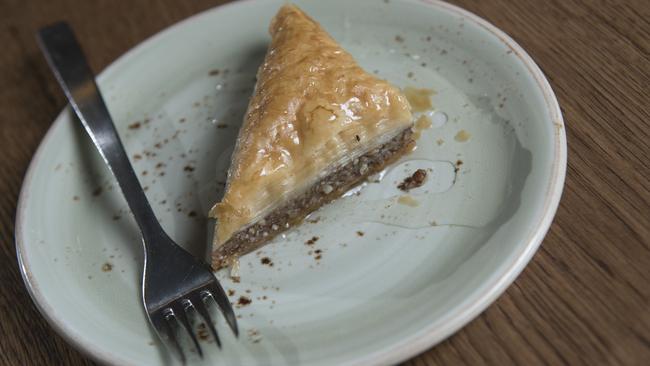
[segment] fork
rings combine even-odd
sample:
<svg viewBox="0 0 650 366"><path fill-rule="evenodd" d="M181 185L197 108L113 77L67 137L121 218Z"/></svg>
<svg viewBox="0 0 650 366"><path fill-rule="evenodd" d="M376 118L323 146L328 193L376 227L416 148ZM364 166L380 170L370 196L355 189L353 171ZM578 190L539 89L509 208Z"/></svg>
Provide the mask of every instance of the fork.
<svg viewBox="0 0 650 366"><path fill-rule="evenodd" d="M176 329L184 328L201 358L203 354L190 320L198 314L206 324L219 348L221 343L207 306L214 300L235 335L239 336L236 320L231 304L219 283L206 263L198 260L174 242L161 227L138 181L104 102L95 82L94 77L71 28L63 21L38 30L37 38L42 52L77 116L115 177L141 232L144 250L144 268L142 280L142 293L144 306L149 320L159 338L168 346L175 349L182 363L187 363Z"/></svg>

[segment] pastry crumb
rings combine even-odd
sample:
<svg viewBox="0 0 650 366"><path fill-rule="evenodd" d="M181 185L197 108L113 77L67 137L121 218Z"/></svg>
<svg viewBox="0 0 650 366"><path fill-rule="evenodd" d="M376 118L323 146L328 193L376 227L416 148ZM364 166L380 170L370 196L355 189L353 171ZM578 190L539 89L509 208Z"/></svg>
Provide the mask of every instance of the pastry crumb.
<svg viewBox="0 0 650 366"><path fill-rule="evenodd" d="M400 204L412 207L417 207L419 204L419 202L409 195L403 195L398 198L397 202Z"/></svg>
<svg viewBox="0 0 650 366"><path fill-rule="evenodd" d="M229 275L232 281L236 283L240 283L240 263L239 259L234 259L229 263L230 267L230 271Z"/></svg>
<svg viewBox="0 0 650 366"><path fill-rule="evenodd" d="M426 115L421 115L416 121L414 126L416 130L420 131L432 127L432 120Z"/></svg>
<svg viewBox="0 0 650 366"><path fill-rule="evenodd" d="M423 112L432 109L432 103L429 97L436 94L434 90L430 89L422 88L406 87L403 91L408 101L412 108L413 112Z"/></svg>
<svg viewBox="0 0 650 366"><path fill-rule="evenodd" d="M459 142L464 142L468 141L471 137L470 133L463 129L462 129L455 135L454 139Z"/></svg>

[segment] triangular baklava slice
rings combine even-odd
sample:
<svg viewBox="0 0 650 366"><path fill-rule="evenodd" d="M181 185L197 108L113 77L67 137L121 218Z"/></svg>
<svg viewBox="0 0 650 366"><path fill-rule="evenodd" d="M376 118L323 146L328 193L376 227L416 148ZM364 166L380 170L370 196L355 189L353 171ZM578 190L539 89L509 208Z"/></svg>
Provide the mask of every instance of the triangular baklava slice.
<svg viewBox="0 0 650 366"><path fill-rule="evenodd" d="M399 89L361 69L352 57L314 21L294 5L286 5L281 8L270 24L272 40L264 61L258 72L258 80L236 143L224 198L211 209L210 216L217 219L212 255L213 267L220 268L242 255L258 248L282 231L301 222L306 215L339 196L371 174L378 172L412 147L412 118L408 102Z"/></svg>

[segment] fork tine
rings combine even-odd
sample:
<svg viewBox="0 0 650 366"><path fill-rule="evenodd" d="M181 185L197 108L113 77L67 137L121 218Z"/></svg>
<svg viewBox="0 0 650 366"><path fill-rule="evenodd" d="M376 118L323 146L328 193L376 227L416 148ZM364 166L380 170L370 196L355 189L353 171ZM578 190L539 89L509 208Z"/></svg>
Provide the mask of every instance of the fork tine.
<svg viewBox="0 0 650 366"><path fill-rule="evenodd" d="M208 291L207 292L215 301L221 310L228 324L232 330L236 337L238 337L238 330L236 318L232 307L223 289L218 282L214 282L206 286Z"/></svg>
<svg viewBox="0 0 650 366"><path fill-rule="evenodd" d="M186 363L186 359L184 353L180 344L177 339L173 328L172 327L171 322L173 321L174 315L173 311L168 308L167 309L160 311L164 314L161 314L163 318L162 321L154 321L155 327L160 331L161 326L165 328L167 336L180 356L182 364L185 365Z"/></svg>
<svg viewBox="0 0 650 366"><path fill-rule="evenodd" d="M181 324L185 329L191 338L200 357L203 358L203 354L202 350L190 323L187 316L186 311L192 305L189 300L185 299L175 303L171 306L174 310L174 314L176 318Z"/></svg>
<svg viewBox="0 0 650 366"><path fill-rule="evenodd" d="M206 324L210 330L210 331L213 336L218 347L221 348L221 342L215 327L208 310L205 305L205 296L195 295L192 304L195 309L203 319Z"/></svg>

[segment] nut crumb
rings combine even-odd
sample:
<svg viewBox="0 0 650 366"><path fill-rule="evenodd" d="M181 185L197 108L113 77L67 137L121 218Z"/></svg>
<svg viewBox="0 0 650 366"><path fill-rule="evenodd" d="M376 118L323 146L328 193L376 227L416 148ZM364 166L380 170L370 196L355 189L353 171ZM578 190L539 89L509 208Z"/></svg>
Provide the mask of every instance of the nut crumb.
<svg viewBox="0 0 650 366"><path fill-rule="evenodd" d="M313 236L313 237L305 242L305 244L309 245L313 245L315 243L319 240L319 237L315 236Z"/></svg>
<svg viewBox="0 0 650 366"><path fill-rule="evenodd" d="M327 194L331 193L334 190L332 186L328 184L326 184L321 187L321 189L322 193Z"/></svg>
<svg viewBox="0 0 650 366"><path fill-rule="evenodd" d="M197 327L197 335L199 339L205 341L209 339L209 337L207 327L205 323L200 323Z"/></svg>
<svg viewBox="0 0 650 366"><path fill-rule="evenodd" d="M463 165L463 161L459 159L459 160L456 161L454 168L454 173L456 173L460 170L460 166Z"/></svg>
<svg viewBox="0 0 650 366"><path fill-rule="evenodd" d="M426 179L427 174L426 170L422 169L418 169L409 177L405 178L403 182L402 182L396 187L403 191L407 192L411 189L419 187L423 185Z"/></svg>
<svg viewBox="0 0 650 366"><path fill-rule="evenodd" d="M248 297L244 296L240 296L237 302L237 305L240 306L244 306L248 305L253 301Z"/></svg>
<svg viewBox="0 0 650 366"><path fill-rule="evenodd" d="M113 269L113 265L111 263L107 262L103 264L101 269L102 269L103 272L109 272Z"/></svg>
<svg viewBox="0 0 650 366"><path fill-rule="evenodd" d="M129 125L128 124L128 128L132 130L139 129L141 126L141 122L137 121L133 123Z"/></svg>
<svg viewBox="0 0 650 366"><path fill-rule="evenodd" d="M228 289L227 292L228 296L233 296L235 294L235 290L233 289Z"/></svg>
<svg viewBox="0 0 650 366"><path fill-rule="evenodd" d="M262 264L267 265L271 267L274 265L272 261L269 257L264 257L260 260Z"/></svg>
<svg viewBox="0 0 650 366"><path fill-rule="evenodd" d="M254 329L250 329L248 332L248 336L250 341L253 343L259 343L261 340L262 339L260 334L258 330Z"/></svg>
<svg viewBox="0 0 650 366"><path fill-rule="evenodd" d="M356 232L357 236L361 237L365 235L366 234L362 231L358 231Z"/></svg>

